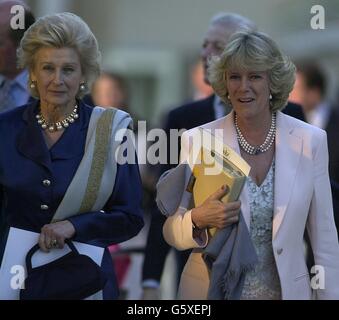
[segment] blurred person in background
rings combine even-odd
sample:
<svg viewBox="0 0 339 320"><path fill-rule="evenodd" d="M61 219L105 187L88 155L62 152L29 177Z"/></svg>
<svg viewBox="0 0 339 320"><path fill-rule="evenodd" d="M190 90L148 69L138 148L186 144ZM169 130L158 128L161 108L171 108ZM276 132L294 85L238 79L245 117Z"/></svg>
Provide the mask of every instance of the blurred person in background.
<svg viewBox="0 0 339 320"><path fill-rule="evenodd" d="M25 32L35 21L34 15L26 4L20 1L8 0L0 2L0 113L25 104L31 99L28 87L28 71L19 67L18 68L17 59L16 51ZM11 26L11 19L14 18L16 20L15 14L11 13L11 8L17 5L24 7L24 29L19 28L14 30Z"/></svg>
<svg viewBox="0 0 339 320"><path fill-rule="evenodd" d="M338 137L339 133L339 106L337 102L333 103L327 97L328 80L326 73L317 61L309 61L297 63L297 67L296 82L292 94L292 98L296 99L302 106L307 122L326 131L327 135L327 139L329 156L329 174L331 181L331 185L333 201L334 215L337 228L339 230L339 141Z"/></svg>
<svg viewBox="0 0 339 320"><path fill-rule="evenodd" d="M205 82L204 75L204 68L201 59L198 59L200 60L193 65L190 78L192 83L193 89L193 96L192 94L193 101L196 100L201 100L213 95L213 90L209 84Z"/></svg>
<svg viewBox="0 0 339 320"><path fill-rule="evenodd" d="M329 154L329 170L330 178L338 183L339 183L339 141L338 137L339 133L339 105L336 103L331 103L327 98L327 77L325 72L316 61L309 61L297 64L297 78L298 86L295 88L299 91L300 103L303 109L307 122L326 131L327 135Z"/></svg>
<svg viewBox="0 0 339 320"><path fill-rule="evenodd" d="M99 76L93 84L91 90L91 95L86 97L90 105L95 105L105 107L113 107L128 112L128 95L126 83L122 76L115 74L111 72L105 71Z"/></svg>

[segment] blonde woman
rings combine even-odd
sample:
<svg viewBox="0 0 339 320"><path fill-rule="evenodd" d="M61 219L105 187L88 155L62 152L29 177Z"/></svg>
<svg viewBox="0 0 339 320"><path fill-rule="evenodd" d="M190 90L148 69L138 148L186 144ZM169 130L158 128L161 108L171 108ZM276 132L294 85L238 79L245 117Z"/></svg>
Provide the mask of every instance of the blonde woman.
<svg viewBox="0 0 339 320"><path fill-rule="evenodd" d="M251 166L250 174L238 201L225 204L220 201L224 193L222 189L213 194L201 206L193 208L189 207L191 194L184 190L178 211L166 220L163 231L166 242L181 250L194 248L192 253L183 271L178 296L182 299L206 299L209 286L209 275L201 255L205 246L209 243L208 228L215 227L221 229L238 222L240 209L243 216L258 258L258 262L253 270L247 273L239 299L339 299L339 250L336 227L334 223L331 193L328 172L328 155L326 133L322 130L283 114L280 110L284 108L295 80L295 68L288 58L284 56L273 40L261 32L236 32L220 57L212 59L209 70L209 80L218 96L232 105L233 111L225 117L201 126L206 129L222 129L224 142L241 155ZM324 288L311 288L310 275L307 268L304 253L303 238L305 230L308 232L316 264L324 270ZM192 147L189 139L198 133L196 128L183 133L181 160L184 161Z"/></svg>

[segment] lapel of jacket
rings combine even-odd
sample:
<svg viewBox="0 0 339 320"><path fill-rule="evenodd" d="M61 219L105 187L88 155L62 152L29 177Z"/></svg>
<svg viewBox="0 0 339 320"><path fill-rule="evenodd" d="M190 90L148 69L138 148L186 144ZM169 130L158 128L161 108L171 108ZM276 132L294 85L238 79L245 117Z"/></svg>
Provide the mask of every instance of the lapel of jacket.
<svg viewBox="0 0 339 320"><path fill-rule="evenodd" d="M63 160L70 159L77 156L81 155L84 151L84 147L82 139L83 138L84 130L87 130L90 118L90 114L86 106L80 101L78 101L78 107L79 119L72 124L63 134L62 136L57 142L50 150L51 157L52 161L57 160Z"/></svg>
<svg viewBox="0 0 339 320"><path fill-rule="evenodd" d="M224 119L223 125L224 133L223 139L224 143L234 150L240 155L240 150L238 142L236 136L236 132L234 124L234 113L232 110ZM250 211L248 193L248 189L247 180L240 195L239 199L241 202L241 211L248 228L250 227Z"/></svg>
<svg viewBox="0 0 339 320"><path fill-rule="evenodd" d="M23 114L23 120L26 124L18 135L17 142L17 148L20 153L25 157L39 164L44 166L50 170L51 162L47 146L44 140L41 132L38 125L35 117L38 103L38 101L33 101L26 109Z"/></svg>
<svg viewBox="0 0 339 320"><path fill-rule="evenodd" d="M275 158L274 206L273 227L272 239L275 238L286 213L290 198L293 191L293 186L296 175L302 149L302 138L292 133L295 129L291 126L287 116L283 115L281 112L277 112L277 126L275 146L276 147Z"/></svg>

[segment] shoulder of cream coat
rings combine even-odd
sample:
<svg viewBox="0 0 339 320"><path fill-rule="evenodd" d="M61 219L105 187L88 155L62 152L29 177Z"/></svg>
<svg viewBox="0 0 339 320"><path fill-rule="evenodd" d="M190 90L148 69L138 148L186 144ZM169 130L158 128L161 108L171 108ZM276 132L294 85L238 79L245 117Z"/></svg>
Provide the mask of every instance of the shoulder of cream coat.
<svg viewBox="0 0 339 320"><path fill-rule="evenodd" d="M326 136L326 132L322 129L295 118L287 115L281 112L277 112L277 129L284 129L288 131L288 133L292 134L301 138L307 138L312 140L316 143L322 142L323 137Z"/></svg>

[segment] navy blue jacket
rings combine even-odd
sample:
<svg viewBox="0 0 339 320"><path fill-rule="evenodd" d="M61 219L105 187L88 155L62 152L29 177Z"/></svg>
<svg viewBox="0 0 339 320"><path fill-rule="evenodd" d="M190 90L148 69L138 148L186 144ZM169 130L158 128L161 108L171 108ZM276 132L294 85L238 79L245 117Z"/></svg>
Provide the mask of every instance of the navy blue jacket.
<svg viewBox="0 0 339 320"><path fill-rule="evenodd" d="M54 146L49 151L45 142L40 128L35 117L38 111L38 101L32 103L1 114L0 119L0 204L2 208L2 223L6 230L11 226L36 232L40 232L42 227L50 222L64 195L74 175L83 156L87 130L92 109L79 101L79 119L67 129ZM141 206L142 191L139 170L137 164L118 165L116 180L113 192L103 209L106 213L98 212L89 212L67 219L74 225L76 232L74 240L103 247L130 239L138 233L143 226L143 220ZM104 290L104 299L114 299L118 297L117 283L115 278L113 262L109 253L106 248L102 264L102 269L106 274L109 280ZM45 186L42 181L46 179L51 181L50 186ZM41 205L47 205L49 209L45 210L41 209Z"/></svg>

